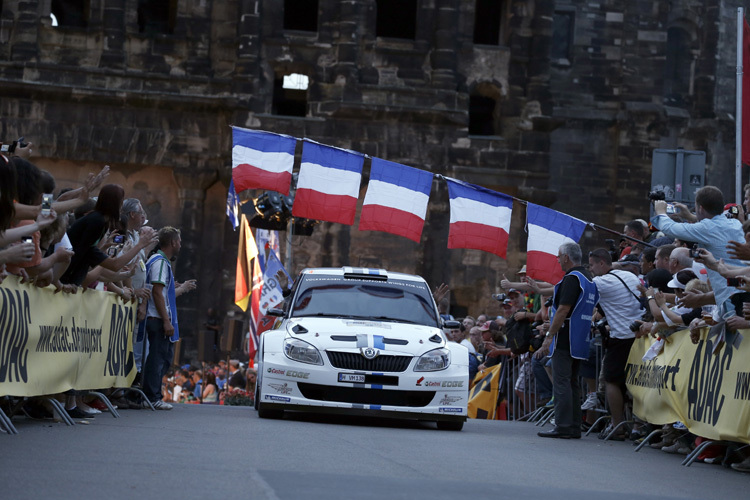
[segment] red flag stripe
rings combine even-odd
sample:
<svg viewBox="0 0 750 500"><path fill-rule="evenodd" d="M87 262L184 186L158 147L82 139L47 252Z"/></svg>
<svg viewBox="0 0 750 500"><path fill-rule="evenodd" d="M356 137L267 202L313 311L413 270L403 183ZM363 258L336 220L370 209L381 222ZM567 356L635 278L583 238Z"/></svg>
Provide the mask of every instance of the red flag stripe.
<svg viewBox="0 0 750 500"><path fill-rule="evenodd" d="M424 224L424 220L420 217L411 213L385 206L379 205L364 205L361 212L359 230L370 230L381 231L390 233L405 237L419 243Z"/></svg>
<svg viewBox="0 0 750 500"><path fill-rule="evenodd" d="M508 233L504 230L500 228L464 221L457 221L450 224L448 243L448 248L464 248L481 250L506 258L508 239Z"/></svg>
<svg viewBox="0 0 750 500"><path fill-rule="evenodd" d="M295 195L295 199L293 209L293 216L302 218L322 220L337 223L352 225L355 221L357 198L344 195L331 195L310 189L298 189Z"/></svg>

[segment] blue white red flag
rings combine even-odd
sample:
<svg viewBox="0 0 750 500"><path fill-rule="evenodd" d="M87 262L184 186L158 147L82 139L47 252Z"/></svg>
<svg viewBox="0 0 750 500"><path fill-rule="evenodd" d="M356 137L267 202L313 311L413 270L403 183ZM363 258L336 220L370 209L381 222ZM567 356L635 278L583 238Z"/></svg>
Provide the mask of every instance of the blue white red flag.
<svg viewBox="0 0 750 500"><path fill-rule="evenodd" d="M232 160L232 176L237 192L249 189L267 189L288 195L290 188L296 143L296 138L262 131L250 130L232 126L233 137Z"/></svg>
<svg viewBox="0 0 750 500"><path fill-rule="evenodd" d="M420 241L426 215L433 175L428 172L377 158L372 158L372 163L369 182L360 217L359 230L369 230L382 231L406 237L416 242Z"/></svg>
<svg viewBox="0 0 750 500"><path fill-rule="evenodd" d="M364 159L361 154L339 149L309 141L304 141L300 170L292 213L294 217L335 222L350 225L354 222Z"/></svg>
<svg viewBox="0 0 750 500"><path fill-rule="evenodd" d="M278 257L280 250L280 243L278 233L278 231L274 230L256 229L256 242L258 247L261 271L265 272L266 262L266 256L269 251L274 251Z"/></svg>
<svg viewBox="0 0 750 500"><path fill-rule="evenodd" d="M263 284L260 296L260 301L259 310L261 315L265 316L269 308L276 307L284 301L283 290L291 285L292 281L282 264L274 252L269 249L263 274Z"/></svg>
<svg viewBox="0 0 750 500"><path fill-rule="evenodd" d="M528 234L526 270L529 277L555 284L561 280L564 274L557 259L559 247L565 243L578 243L586 227L585 222L570 216L542 206L528 203L527 210L527 226Z"/></svg>
<svg viewBox="0 0 750 500"><path fill-rule="evenodd" d="M450 201L450 226L448 242L448 248L465 248L482 250L505 258L507 253L508 236L512 212L513 200L510 196L478 186L449 178L445 178L448 184Z"/></svg>
<svg viewBox="0 0 750 500"><path fill-rule="evenodd" d="M239 213L240 209L239 204L239 198L235 191L234 184L233 180L230 180L230 185L228 190L227 201L227 206L226 211L228 218L232 225L235 232L239 224Z"/></svg>

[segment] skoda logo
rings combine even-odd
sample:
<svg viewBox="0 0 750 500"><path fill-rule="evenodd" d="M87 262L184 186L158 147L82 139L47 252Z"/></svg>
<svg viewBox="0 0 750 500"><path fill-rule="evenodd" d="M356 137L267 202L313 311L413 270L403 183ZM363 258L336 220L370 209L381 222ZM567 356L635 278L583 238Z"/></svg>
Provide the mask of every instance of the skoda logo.
<svg viewBox="0 0 750 500"><path fill-rule="evenodd" d="M361 349L361 353L366 359L370 360L375 358L380 354L380 350L370 347L364 347L362 348Z"/></svg>

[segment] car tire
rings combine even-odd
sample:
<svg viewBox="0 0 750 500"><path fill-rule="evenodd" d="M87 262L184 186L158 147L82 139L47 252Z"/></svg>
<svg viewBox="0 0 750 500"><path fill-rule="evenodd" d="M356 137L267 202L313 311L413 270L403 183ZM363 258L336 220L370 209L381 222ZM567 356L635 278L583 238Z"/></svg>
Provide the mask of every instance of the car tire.
<svg viewBox="0 0 750 500"><path fill-rule="evenodd" d="M461 431L463 427L464 423L463 421L437 421L437 427L439 430L452 431Z"/></svg>
<svg viewBox="0 0 750 500"><path fill-rule="evenodd" d="M258 417L265 419L281 419L283 416L283 409L274 409L267 407L269 405L259 404L258 409Z"/></svg>

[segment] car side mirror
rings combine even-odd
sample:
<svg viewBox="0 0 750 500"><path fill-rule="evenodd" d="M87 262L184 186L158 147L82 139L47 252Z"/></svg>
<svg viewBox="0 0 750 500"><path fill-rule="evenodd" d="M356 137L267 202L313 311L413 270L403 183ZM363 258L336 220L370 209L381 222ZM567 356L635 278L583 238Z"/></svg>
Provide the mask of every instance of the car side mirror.
<svg viewBox="0 0 750 500"><path fill-rule="evenodd" d="M286 314L285 313L282 309L274 308L269 308L267 311L267 315L277 317L282 317Z"/></svg>
<svg viewBox="0 0 750 500"><path fill-rule="evenodd" d="M459 321L451 320L444 320L443 318L442 322L443 328L452 329L456 329L460 328L461 323Z"/></svg>

